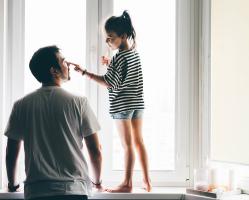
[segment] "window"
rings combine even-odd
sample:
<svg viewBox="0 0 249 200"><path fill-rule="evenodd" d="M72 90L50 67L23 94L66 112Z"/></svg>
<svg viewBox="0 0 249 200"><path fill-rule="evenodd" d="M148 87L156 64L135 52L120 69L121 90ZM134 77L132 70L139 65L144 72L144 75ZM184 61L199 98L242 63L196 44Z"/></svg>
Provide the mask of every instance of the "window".
<svg viewBox="0 0 249 200"><path fill-rule="evenodd" d="M191 37L195 38L193 28L190 23L194 16L191 10L195 6L184 1L174 0L160 0L143 2L143 10L140 1L102 0L98 1L88 0L76 0L72 1L66 0L39 0L35 1L25 0L25 12L17 7L9 9L16 10L25 16L25 22L21 23L14 37L18 36L18 32L24 33L25 43L15 45L25 49L25 55L10 54L13 60L23 59L23 68L17 68L14 64L10 66L10 77L18 77L17 81L13 78L6 84L13 94L19 91L18 95L10 96L6 101L14 102L18 98L36 89L39 85L29 72L28 63L34 51L43 46L54 44L58 45L66 57L87 67L91 71L101 74L105 73L105 69L99 63L100 56L105 54L106 46L102 29L106 18L112 15L120 15L124 9L130 11L137 34L137 47L140 54L143 68L146 110L144 124L144 137L149 155L152 183L156 185L183 186L188 184L192 155L190 151L190 139L195 130L193 121L197 104L193 104L195 97L196 91L192 80L199 80L195 70L196 63L190 63L196 60L193 52L199 47L194 46L194 50L190 48L194 41L190 40ZM93 82L89 82L74 72L71 72L72 81L64 86L68 90L87 96L100 122L102 129L100 135L103 148L103 180L108 184L120 182L123 175L122 152L120 141L108 112L108 97L107 90ZM138 164L134 176L135 185L142 180L142 175ZM20 180L24 179L24 164L20 168ZM0 169L6 177L5 166L1 163ZM18 15L11 19L18 25ZM23 1L10 1L14 5ZM7 104L6 108L11 109L12 105ZM15 70L23 70L17 75ZM5 156L1 156L2 161Z"/></svg>
<svg viewBox="0 0 249 200"><path fill-rule="evenodd" d="M61 49L63 54L71 61L85 66L85 56L86 52L84 47L86 42L86 0L76 0L72 1L64 0L55 0L51 1L47 0L38 0L34 1L30 0L26 0L25 3L25 71L25 94L41 86L40 83L34 78L29 69L28 64L31 57L36 50L44 46L52 45L56 45ZM77 73L70 69L70 75L72 80L63 85L66 89L74 93L85 94L85 83L83 78Z"/></svg>
<svg viewBox="0 0 249 200"><path fill-rule="evenodd" d="M30 0L26 0L25 3L25 62L24 85L24 95L42 86L32 75L29 68L29 61L35 51L44 46L53 45L57 45L62 51L63 55L71 61L85 66L85 56L86 52L84 47L86 42L86 23L85 19L86 1L82 0L74 0L73 2L66 0L55 0L51 1L47 0L38 0L34 1ZM85 82L83 78L79 74L72 70L70 70L71 81L70 81L62 85L68 91L78 94L83 95L86 93ZM20 180L25 180L24 165L24 157L23 150L20 159ZM55 10L56 12L56 18L55 15ZM46 14L43 12L46 11Z"/></svg>
<svg viewBox="0 0 249 200"><path fill-rule="evenodd" d="M56 45L61 49L63 54L71 61L85 66L85 59L86 49L84 48L86 41L86 1L82 0L74 0L73 2L66 0L56 0L52 1L46 0L38 0L34 1L30 0L25 0L25 69L23 81L24 81L24 92L22 96L27 94L42 86L32 75L29 68L29 61L34 52L43 46ZM63 87L71 92L83 95L86 95L85 79L73 70L70 70L71 81L63 85ZM19 169L18 171L20 181L25 180L24 159L23 148L20 155Z"/></svg>
<svg viewBox="0 0 249 200"><path fill-rule="evenodd" d="M137 33L137 48L141 57L144 79L144 86L146 110L145 113L143 132L147 150L149 155L150 173L154 185L184 185L188 184L190 165L190 159L189 142L193 117L191 108L195 89L192 90L192 80L196 80L192 74L195 70L196 64L190 65L191 61L190 56L193 52L189 51L191 42L189 39L191 34L193 34L189 24L193 17L190 13L190 5L186 2L174 0L166 1L149 1L143 2L141 10L141 2L128 0L124 1L110 0L100 4L101 8L99 14L100 18L100 29L103 29L104 23L107 18L112 15L121 15L124 10L130 11L134 27ZM113 123L108 114L108 107L102 105L108 105L107 92L102 89L98 93L98 114L102 127L101 135L103 144L104 158L104 181L111 177L113 182L119 182L123 176L123 150L117 132ZM138 161L136 159L134 178L135 185L140 183L142 179L142 175ZM106 45L102 42L99 51L99 55L106 55ZM102 35L100 41L105 41ZM103 71L100 66L100 71Z"/></svg>
<svg viewBox="0 0 249 200"><path fill-rule="evenodd" d="M140 53L143 71L144 81L145 107L146 105L143 132L149 159L150 161L150 170L164 170L166 171L175 170L175 84L175 71L176 67L175 62L175 48L176 10L176 1L174 0L152 2L150 1L143 2L143 9L141 9L141 2L129 0L124 1L114 0L114 15L119 16L126 8L130 13L137 35L137 48L139 53ZM113 162L113 169L123 169L124 164L122 159L120 160L123 151L115 128L113 153L114 157ZM141 169L137 161L136 163L135 169ZM160 152L164 152L164 156L159 156ZM146 26L143 25L146 20Z"/></svg>
<svg viewBox="0 0 249 200"><path fill-rule="evenodd" d="M5 71L3 66L5 66L5 60L4 55L6 41L5 42L6 36L6 32L5 28L6 24L6 16L5 7L4 1L0 1L0 77L1 75L0 80L0 132L2 133L4 129L4 77ZM4 150L3 146L5 146L4 143L0 135L0 190L2 187L2 181L4 177L3 176L2 170L3 162L2 158L4 154Z"/></svg>

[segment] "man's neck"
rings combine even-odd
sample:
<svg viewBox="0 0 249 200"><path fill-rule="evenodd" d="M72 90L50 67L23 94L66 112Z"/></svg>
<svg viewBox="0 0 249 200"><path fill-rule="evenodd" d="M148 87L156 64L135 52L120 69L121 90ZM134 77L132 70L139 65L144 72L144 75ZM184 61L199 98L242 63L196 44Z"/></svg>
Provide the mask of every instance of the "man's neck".
<svg viewBox="0 0 249 200"><path fill-rule="evenodd" d="M42 87L53 86L61 87L61 84L56 82L52 82L50 83L42 83Z"/></svg>

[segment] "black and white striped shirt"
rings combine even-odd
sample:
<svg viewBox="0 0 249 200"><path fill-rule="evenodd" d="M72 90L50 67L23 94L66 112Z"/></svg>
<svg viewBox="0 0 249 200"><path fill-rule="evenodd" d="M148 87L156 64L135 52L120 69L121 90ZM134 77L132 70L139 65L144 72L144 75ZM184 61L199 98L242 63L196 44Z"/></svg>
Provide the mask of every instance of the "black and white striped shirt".
<svg viewBox="0 0 249 200"><path fill-rule="evenodd" d="M128 50L120 51L114 55L111 61L106 74L104 75L104 79L111 87L108 87L109 95L110 107L110 111L109 109L110 114L118 113L123 111L132 110L140 110L144 109L143 88L143 80L142 71L139 54L136 50L132 49L133 50Z"/></svg>

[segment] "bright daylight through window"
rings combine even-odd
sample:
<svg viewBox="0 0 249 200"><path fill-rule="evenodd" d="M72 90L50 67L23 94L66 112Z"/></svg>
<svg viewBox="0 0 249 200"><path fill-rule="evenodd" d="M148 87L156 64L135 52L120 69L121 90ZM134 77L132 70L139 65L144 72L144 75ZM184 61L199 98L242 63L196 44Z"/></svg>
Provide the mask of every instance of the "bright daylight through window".
<svg viewBox="0 0 249 200"><path fill-rule="evenodd" d="M124 10L128 10L131 16L137 35L137 49L141 58L144 82L145 112L143 126L143 134L149 158L150 171L172 171L176 170L176 129L176 116L175 112L176 104L176 33L176 0L169 0L143 1L141 6L141 1L137 0L113 0L113 15L121 15ZM86 40L88 31L86 26L87 18L86 10L87 4L87 0L75 0L71 1L67 0L25 0L25 54L24 95L28 94L41 86L32 75L29 69L29 61L34 52L39 48L50 45L56 45L61 49L63 54L68 60L79 64L86 68L86 53L90 53L86 51ZM118 171L124 169L123 151L117 131L113 124L113 132L105 135L113 145L111 154L112 166L109 170ZM62 85L65 89L71 92L87 96L86 79L70 69L71 81ZM25 180L23 148L19 161L19 181ZM135 163L135 170L140 170L139 161ZM4 171L4 175L6 180L6 172ZM101 102L102 98L97 100ZM97 94L95 98L99 98ZM101 87L102 90L106 89Z"/></svg>
<svg viewBox="0 0 249 200"><path fill-rule="evenodd" d="M176 0L158 1L143 1L142 5L143 9L141 9L141 1L128 0L122 1L118 0L114 0L114 15L121 15L125 7L130 12L137 35L137 49L140 54L144 76L144 82L145 104L146 107L143 125L143 132L150 163L150 170L175 170L175 34L176 14L175 12ZM123 152L117 132L114 127L114 150L113 169L123 169L123 159L120 159ZM136 162L135 169L139 169L138 161ZM150 9L152 5L153 3L153 9Z"/></svg>
<svg viewBox="0 0 249 200"><path fill-rule="evenodd" d="M38 48L49 45L57 45L61 50L64 56L71 61L83 65L85 65L86 21L86 0L76 0L72 1L64 0L38 0L34 1L30 0L26 0L25 3L25 70L25 94L26 94L40 87L40 83L34 78L29 69L28 64L31 57ZM72 80L62 85L67 90L76 94L85 95L86 92L84 79L77 73L73 70L70 70L70 75ZM20 163L20 169L19 169L21 180L25 179L24 170L23 154L21 154ZM43 14L46 9L46 15ZM56 18L54 12L56 9Z"/></svg>

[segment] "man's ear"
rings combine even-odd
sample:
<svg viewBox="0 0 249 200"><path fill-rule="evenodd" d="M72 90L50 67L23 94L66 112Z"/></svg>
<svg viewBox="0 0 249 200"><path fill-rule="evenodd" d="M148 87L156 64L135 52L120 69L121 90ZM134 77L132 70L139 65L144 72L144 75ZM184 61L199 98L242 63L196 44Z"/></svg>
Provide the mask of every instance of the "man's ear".
<svg viewBox="0 0 249 200"><path fill-rule="evenodd" d="M53 67L50 68L50 73L54 76L58 76L59 72L58 70Z"/></svg>
<svg viewBox="0 0 249 200"><path fill-rule="evenodd" d="M127 34L125 33L121 35L122 40L123 39L127 39Z"/></svg>

